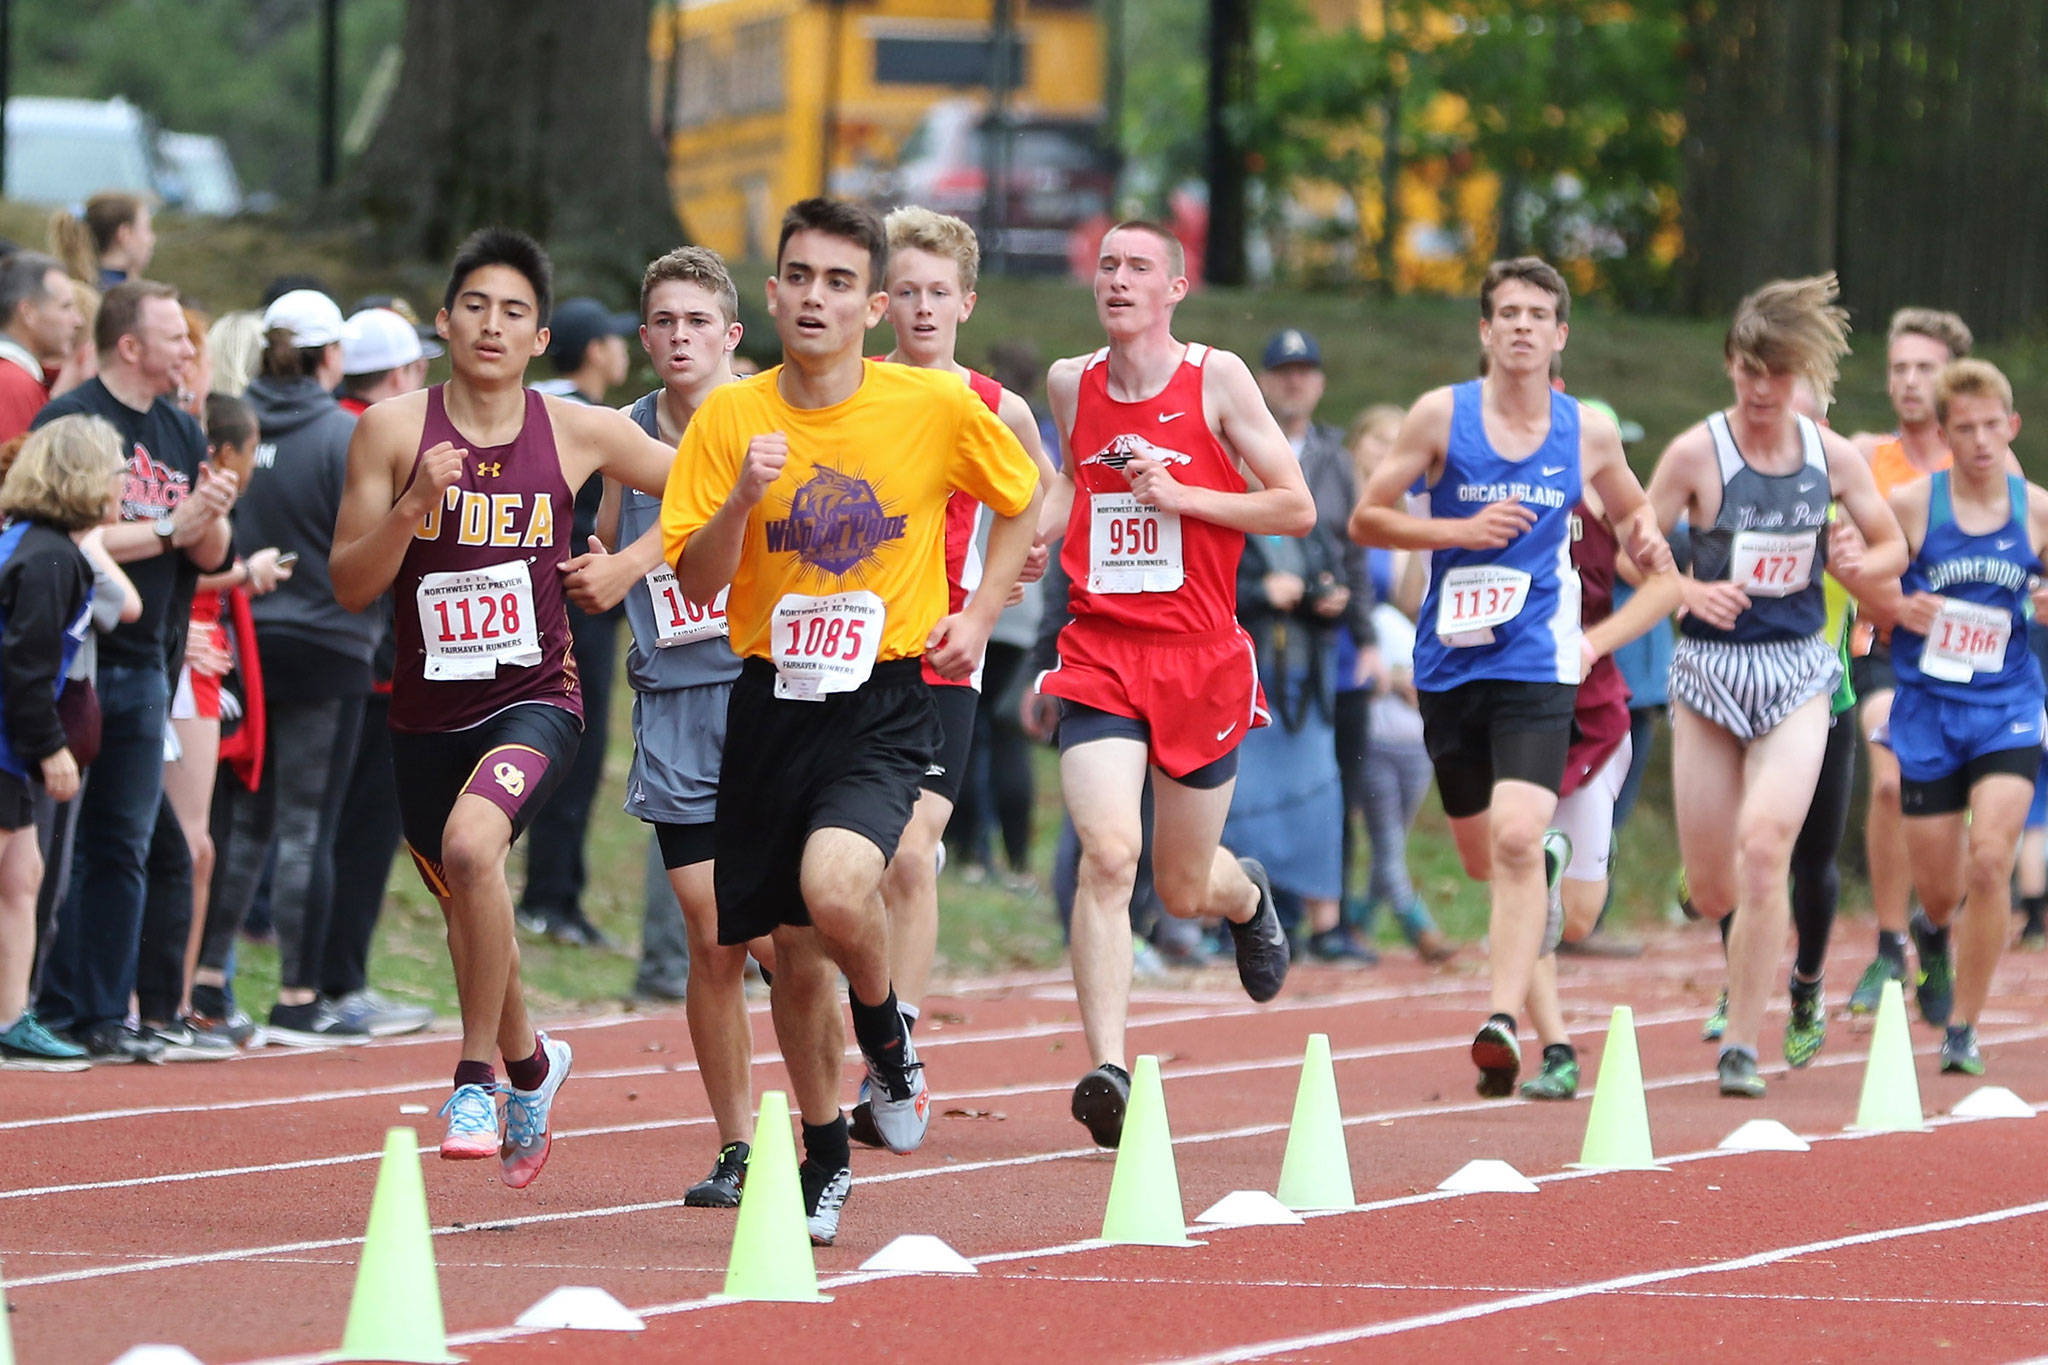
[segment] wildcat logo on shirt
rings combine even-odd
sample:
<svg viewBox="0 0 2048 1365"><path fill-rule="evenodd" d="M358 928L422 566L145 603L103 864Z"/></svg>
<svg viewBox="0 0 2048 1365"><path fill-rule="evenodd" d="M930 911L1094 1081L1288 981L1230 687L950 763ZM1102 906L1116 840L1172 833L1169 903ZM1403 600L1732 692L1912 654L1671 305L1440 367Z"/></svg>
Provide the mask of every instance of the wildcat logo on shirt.
<svg viewBox="0 0 2048 1365"><path fill-rule="evenodd" d="M156 460L142 444L136 443L127 467L121 503L121 518L128 521L154 520L167 515L182 503L191 490L190 480L183 472Z"/></svg>
<svg viewBox="0 0 2048 1365"><path fill-rule="evenodd" d="M1117 435L1103 449L1081 461L1083 465L1100 464L1121 473L1133 458L1148 458L1170 465L1192 465L1193 459L1189 455L1157 445L1136 434L1127 433Z"/></svg>
<svg viewBox="0 0 2048 1365"><path fill-rule="evenodd" d="M805 566L833 576L843 576L858 567L873 562L883 546L906 536L908 516L889 514L870 482L820 464L793 496L787 518L768 521L764 527L770 553L794 553Z"/></svg>

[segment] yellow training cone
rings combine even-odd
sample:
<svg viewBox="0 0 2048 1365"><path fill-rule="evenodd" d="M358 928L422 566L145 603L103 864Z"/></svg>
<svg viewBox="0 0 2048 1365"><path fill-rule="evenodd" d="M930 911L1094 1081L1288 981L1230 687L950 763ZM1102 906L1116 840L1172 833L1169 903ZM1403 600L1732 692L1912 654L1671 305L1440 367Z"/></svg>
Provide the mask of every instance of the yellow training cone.
<svg viewBox="0 0 2048 1365"><path fill-rule="evenodd" d="M1295 1211L1349 1208L1356 1204L1328 1036L1318 1032L1309 1036L1277 1191L1278 1202Z"/></svg>
<svg viewBox="0 0 2048 1365"><path fill-rule="evenodd" d="M734 1233L723 1296L736 1300L800 1302L827 1302L819 1293L786 1096L782 1091L763 1092Z"/></svg>
<svg viewBox="0 0 2048 1365"><path fill-rule="evenodd" d="M1901 987L1897 980L1885 981L1873 1033L1856 1120L1850 1127L1850 1131L1921 1131L1925 1128Z"/></svg>
<svg viewBox="0 0 2048 1365"><path fill-rule="evenodd" d="M377 1178L360 1264L338 1361L404 1362L408 1365L435 1365L462 1359L448 1353L416 1131L397 1126L388 1131Z"/></svg>
<svg viewBox="0 0 2048 1365"><path fill-rule="evenodd" d="M1582 1169L1657 1169L1652 1153L1645 1096L1631 1008L1621 1004L1614 1008L1600 1064L1580 1160L1572 1165Z"/></svg>
<svg viewBox="0 0 2048 1365"><path fill-rule="evenodd" d="M1101 1235L1102 1240L1114 1244L1170 1246L1198 1245L1188 1237L1156 1056L1144 1055L1137 1057Z"/></svg>

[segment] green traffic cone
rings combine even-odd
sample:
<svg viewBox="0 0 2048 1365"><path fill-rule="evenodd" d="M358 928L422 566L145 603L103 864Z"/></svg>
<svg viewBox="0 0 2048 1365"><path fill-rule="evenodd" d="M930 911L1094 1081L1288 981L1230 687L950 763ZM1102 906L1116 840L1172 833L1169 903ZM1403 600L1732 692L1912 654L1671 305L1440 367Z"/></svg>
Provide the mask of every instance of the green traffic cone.
<svg viewBox="0 0 2048 1365"><path fill-rule="evenodd" d="M1198 1245L1188 1238L1156 1055L1142 1055L1137 1058L1100 1239L1113 1244L1169 1246Z"/></svg>
<svg viewBox="0 0 2048 1365"><path fill-rule="evenodd" d="M782 1091L763 1091L734 1233L723 1296L736 1300L800 1302L828 1302L819 1292L786 1096Z"/></svg>
<svg viewBox="0 0 2048 1365"><path fill-rule="evenodd" d="M1643 1083L1631 1008L1621 1004L1614 1008L1600 1064L1580 1160L1573 1165L1585 1169L1655 1169Z"/></svg>
<svg viewBox="0 0 2048 1365"><path fill-rule="evenodd" d="M1922 1131L1925 1127L1901 986L1895 978L1885 982L1876 1019L1857 1114L1851 1131Z"/></svg>
<svg viewBox="0 0 2048 1365"><path fill-rule="evenodd" d="M1317 1033L1309 1036L1276 1196L1281 1203L1294 1211L1349 1208L1356 1203L1328 1035Z"/></svg>
<svg viewBox="0 0 2048 1365"><path fill-rule="evenodd" d="M404 1362L408 1365L437 1365L462 1359L448 1353L416 1131L397 1126L389 1130L377 1178L361 1259L338 1361Z"/></svg>

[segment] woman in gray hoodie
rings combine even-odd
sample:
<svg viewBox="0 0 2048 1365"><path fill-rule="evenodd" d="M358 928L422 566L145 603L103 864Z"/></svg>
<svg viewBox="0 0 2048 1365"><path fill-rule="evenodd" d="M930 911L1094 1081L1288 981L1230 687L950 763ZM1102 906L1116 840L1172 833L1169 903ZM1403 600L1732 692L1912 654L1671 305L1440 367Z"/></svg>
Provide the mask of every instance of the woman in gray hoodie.
<svg viewBox="0 0 2048 1365"><path fill-rule="evenodd" d="M254 793L227 777L217 781L212 824L217 857L193 999L194 1012L216 1019L232 1017L224 966L275 839L277 856L271 903L280 945L280 989L265 1034L272 1044L323 1046L367 1041L367 1029L342 1019L317 990L332 897L334 839L369 692L378 618L342 608L333 595L328 561L355 420L331 395L342 374L341 342L347 327L336 304L318 291L297 290L277 298L263 317L267 343L258 372L245 393L259 420L258 470L234 515L237 548L275 547L298 556L291 578L252 605L268 713L263 776Z"/></svg>

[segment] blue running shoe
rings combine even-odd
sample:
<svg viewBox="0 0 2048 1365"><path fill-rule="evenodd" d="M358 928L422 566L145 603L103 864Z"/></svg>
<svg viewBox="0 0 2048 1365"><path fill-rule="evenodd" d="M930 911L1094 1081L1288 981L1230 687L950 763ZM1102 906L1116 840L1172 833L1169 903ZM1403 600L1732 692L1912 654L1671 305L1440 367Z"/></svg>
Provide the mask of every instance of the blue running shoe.
<svg viewBox="0 0 2048 1365"><path fill-rule="evenodd" d="M499 1115L495 1097L500 1087L471 1084L458 1087L440 1109L439 1115L448 1119L448 1129L440 1147L440 1157L445 1160L476 1160L495 1155L500 1147Z"/></svg>
<svg viewBox="0 0 2048 1365"><path fill-rule="evenodd" d="M502 1180L510 1187L521 1190L532 1183L546 1163L551 1144L549 1121L551 1104L571 1071L572 1052L568 1044L539 1033L537 1039L549 1062L548 1075L537 1090L525 1091L507 1085L506 1126L504 1141L499 1150Z"/></svg>

